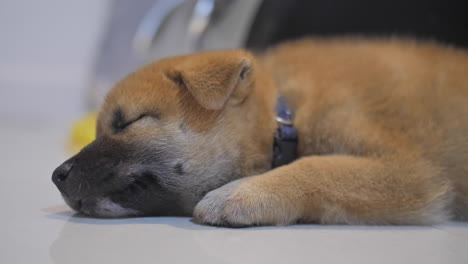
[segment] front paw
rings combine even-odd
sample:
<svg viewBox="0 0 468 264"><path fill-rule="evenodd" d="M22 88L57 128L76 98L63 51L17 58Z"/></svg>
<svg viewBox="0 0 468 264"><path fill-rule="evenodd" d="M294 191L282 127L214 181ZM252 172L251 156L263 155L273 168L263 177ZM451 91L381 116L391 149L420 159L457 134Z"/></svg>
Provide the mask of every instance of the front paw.
<svg viewBox="0 0 468 264"><path fill-rule="evenodd" d="M194 210L194 219L196 223L222 226L239 227L258 225L285 225L294 222L295 214L292 214L290 208L285 204L286 200L282 200L281 194L269 192L264 186L259 185L251 178L245 178L227 184L208 193L196 206Z"/></svg>

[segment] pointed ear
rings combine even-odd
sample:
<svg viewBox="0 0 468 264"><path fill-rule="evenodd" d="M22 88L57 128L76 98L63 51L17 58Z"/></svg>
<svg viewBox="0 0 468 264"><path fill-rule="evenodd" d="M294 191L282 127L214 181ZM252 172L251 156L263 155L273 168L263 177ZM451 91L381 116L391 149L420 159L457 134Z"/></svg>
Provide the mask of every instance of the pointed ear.
<svg viewBox="0 0 468 264"><path fill-rule="evenodd" d="M199 104L207 109L214 110L218 110L222 108L231 96L235 97L236 101L240 101L248 94L245 90L249 88L251 81L251 58L246 52L238 51L220 51L214 52L202 53L188 56L175 67L176 71L172 75L177 83L181 86L185 86Z"/></svg>

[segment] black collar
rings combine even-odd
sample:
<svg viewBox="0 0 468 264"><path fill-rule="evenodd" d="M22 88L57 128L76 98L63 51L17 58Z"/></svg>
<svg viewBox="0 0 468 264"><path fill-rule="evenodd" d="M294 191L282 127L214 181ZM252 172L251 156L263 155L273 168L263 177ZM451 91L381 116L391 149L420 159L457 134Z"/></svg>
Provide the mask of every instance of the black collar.
<svg viewBox="0 0 468 264"><path fill-rule="evenodd" d="M286 103L284 98L280 96L277 101L276 110L277 113L276 120L278 124L278 128L275 134L273 146L273 153L272 168L274 168L291 163L293 161L297 158L297 132L293 124L292 117L292 113L288 107Z"/></svg>

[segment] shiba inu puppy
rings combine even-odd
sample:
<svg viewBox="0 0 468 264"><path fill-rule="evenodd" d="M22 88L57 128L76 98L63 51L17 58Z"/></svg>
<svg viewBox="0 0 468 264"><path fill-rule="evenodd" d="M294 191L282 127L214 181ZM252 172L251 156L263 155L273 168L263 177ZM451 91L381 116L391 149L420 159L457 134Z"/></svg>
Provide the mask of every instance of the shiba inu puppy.
<svg viewBox="0 0 468 264"><path fill-rule="evenodd" d="M119 217L153 215L193 215L196 222L205 224L231 226L268 225L285 225L297 223L354 224L437 224L452 218L467 220L468 216L468 52L432 43L393 39L309 39L282 44L257 57L245 50L216 51L166 58L150 64L125 78L110 91L99 113L96 140L56 169L52 178L68 205L78 212L97 217ZM289 114L289 120L277 116L278 97L286 103L281 107ZM289 149L283 144L280 130L285 127L290 130Z"/></svg>

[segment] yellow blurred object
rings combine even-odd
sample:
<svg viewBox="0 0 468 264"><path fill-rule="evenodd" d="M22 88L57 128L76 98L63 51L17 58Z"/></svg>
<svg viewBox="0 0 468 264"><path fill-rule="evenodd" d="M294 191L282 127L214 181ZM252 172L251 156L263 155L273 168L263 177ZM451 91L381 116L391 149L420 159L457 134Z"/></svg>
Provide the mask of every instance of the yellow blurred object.
<svg viewBox="0 0 468 264"><path fill-rule="evenodd" d="M70 138L68 144L68 150L72 153L70 154L75 154L79 152L83 148L90 143L95 139L96 132L97 114L93 112L89 114L82 119L78 121L73 125Z"/></svg>

